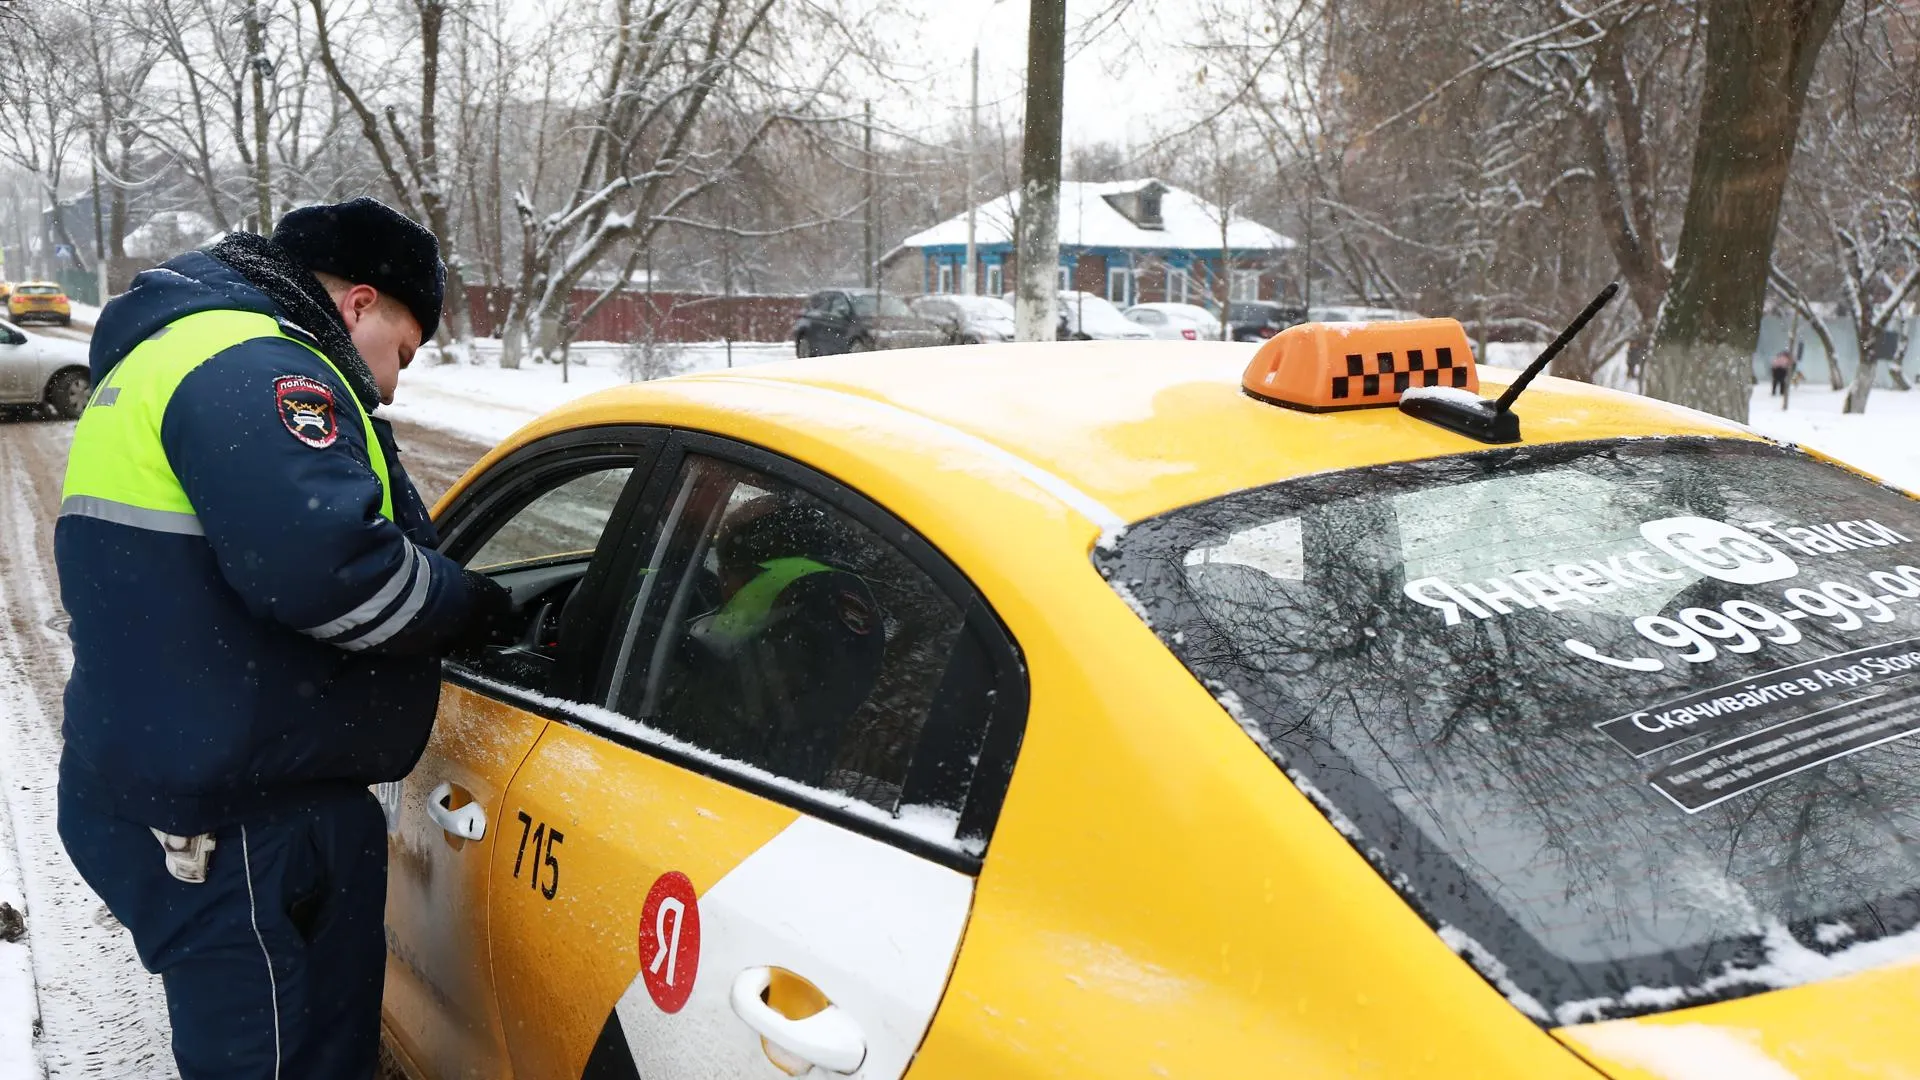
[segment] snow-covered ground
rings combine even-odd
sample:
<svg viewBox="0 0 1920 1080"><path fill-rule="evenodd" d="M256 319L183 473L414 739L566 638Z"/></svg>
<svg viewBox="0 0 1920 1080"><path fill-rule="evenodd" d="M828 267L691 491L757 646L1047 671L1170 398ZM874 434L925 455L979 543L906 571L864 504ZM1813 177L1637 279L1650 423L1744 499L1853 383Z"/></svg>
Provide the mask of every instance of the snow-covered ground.
<svg viewBox="0 0 1920 1080"><path fill-rule="evenodd" d="M530 363L515 371L498 368L499 341L484 339L476 344L480 364L442 363L438 349L428 346L403 375L396 403L381 410L382 415L472 436L487 442L497 442L534 417L579 396L650 375L656 377L764 363L793 357L792 343L711 343L662 345L650 360L630 345L588 342L574 345L564 372L560 365Z"/></svg>
<svg viewBox="0 0 1920 1080"><path fill-rule="evenodd" d="M1844 393L1809 385L1793 388L1788 409L1782 410L1780 397L1768 397L1768 386L1763 385L1755 389L1748 418L1751 427L1774 438L1818 449L1901 487L1920 492L1920 439L1914 436L1920 428L1920 391L1872 390L1865 414L1848 416L1841 413Z"/></svg>

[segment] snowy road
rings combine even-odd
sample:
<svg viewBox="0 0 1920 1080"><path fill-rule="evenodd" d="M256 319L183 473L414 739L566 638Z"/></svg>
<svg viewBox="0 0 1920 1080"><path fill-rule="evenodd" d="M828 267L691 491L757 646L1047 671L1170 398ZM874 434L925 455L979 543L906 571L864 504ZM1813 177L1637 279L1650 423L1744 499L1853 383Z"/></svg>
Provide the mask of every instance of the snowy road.
<svg viewBox="0 0 1920 1080"><path fill-rule="evenodd" d="M0 815L0 900L26 912L27 936L23 945L0 943L0 1080L95 1077L125 1080L174 1076L160 982L140 968L130 941L81 880L61 849L55 827L54 793L60 744L61 694L72 661L53 566L53 527L72 424L29 420L0 420L0 786L6 812ZM429 501L438 497L487 447L445 432L403 426L399 432L406 466Z"/></svg>

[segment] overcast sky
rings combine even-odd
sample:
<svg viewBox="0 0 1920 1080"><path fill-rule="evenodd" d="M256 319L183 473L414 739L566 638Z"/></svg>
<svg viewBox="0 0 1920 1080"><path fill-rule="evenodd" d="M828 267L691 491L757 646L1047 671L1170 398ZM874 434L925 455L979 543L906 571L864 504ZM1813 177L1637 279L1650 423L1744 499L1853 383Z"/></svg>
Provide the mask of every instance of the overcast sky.
<svg viewBox="0 0 1920 1080"><path fill-rule="evenodd" d="M1066 81L1065 140L1069 145L1108 141L1137 147L1165 129L1186 108L1194 83L1195 60L1181 45L1189 32L1166 13L1181 6L1174 0L1068 0L1070 35ZM977 31L981 54L982 125L990 140L996 108L1009 127L1017 126L1022 110L1028 4L1021 0L916 0L888 33L901 45L902 58L913 67L914 93L889 88L875 103L876 114L907 130L939 129L966 114L969 56Z"/></svg>

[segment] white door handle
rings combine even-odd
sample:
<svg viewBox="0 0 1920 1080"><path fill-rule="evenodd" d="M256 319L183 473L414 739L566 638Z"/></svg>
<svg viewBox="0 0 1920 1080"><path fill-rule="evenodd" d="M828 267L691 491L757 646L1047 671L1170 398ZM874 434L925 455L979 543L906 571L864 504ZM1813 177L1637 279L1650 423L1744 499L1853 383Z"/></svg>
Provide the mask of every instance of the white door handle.
<svg viewBox="0 0 1920 1080"><path fill-rule="evenodd" d="M734 981L731 992L731 1007L746 1025L764 1038L807 1064L835 1073L850 1074L859 1069L866 1055L866 1044L858 1025L837 1006L829 1005L819 1013L797 1020L786 1017L766 1003L763 996L771 985L772 973L769 967L755 967L741 972Z"/></svg>
<svg viewBox="0 0 1920 1080"><path fill-rule="evenodd" d="M451 807L453 785L449 782L442 782L430 795L427 807L428 817L449 834L463 839L478 841L484 839L486 827L486 816L483 808L476 802L470 802L457 809Z"/></svg>

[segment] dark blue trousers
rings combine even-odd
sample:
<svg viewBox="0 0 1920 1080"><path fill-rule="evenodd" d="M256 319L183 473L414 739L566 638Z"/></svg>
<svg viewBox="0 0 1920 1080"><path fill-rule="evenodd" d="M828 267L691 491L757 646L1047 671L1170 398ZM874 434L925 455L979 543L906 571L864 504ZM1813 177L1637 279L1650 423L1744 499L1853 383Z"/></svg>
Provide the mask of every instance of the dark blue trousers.
<svg viewBox="0 0 1920 1080"><path fill-rule="evenodd" d="M219 830L205 884L184 884L167 873L161 847L148 828L76 804L62 787L58 831L75 867L132 935L143 965L163 978L181 1080L370 1080L376 1067L384 961L383 929L387 854L383 814L370 793L293 814Z"/></svg>

